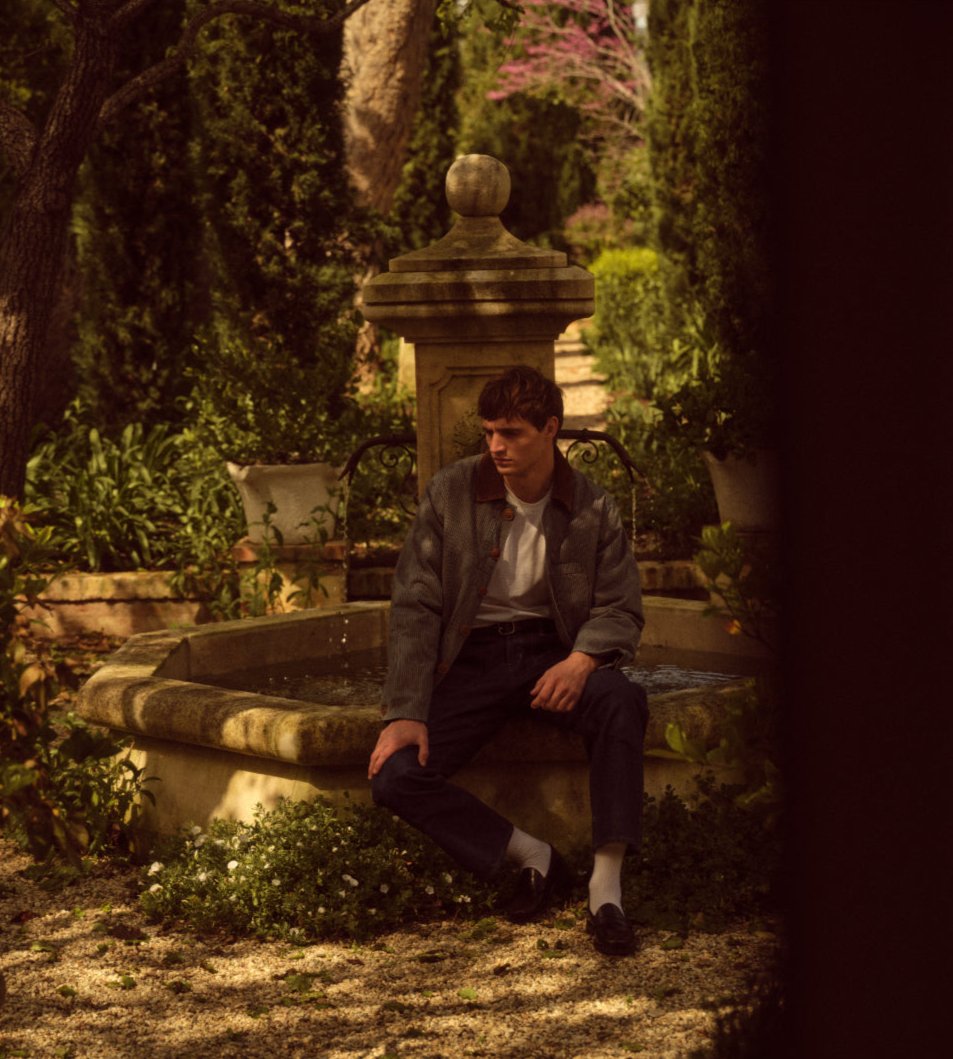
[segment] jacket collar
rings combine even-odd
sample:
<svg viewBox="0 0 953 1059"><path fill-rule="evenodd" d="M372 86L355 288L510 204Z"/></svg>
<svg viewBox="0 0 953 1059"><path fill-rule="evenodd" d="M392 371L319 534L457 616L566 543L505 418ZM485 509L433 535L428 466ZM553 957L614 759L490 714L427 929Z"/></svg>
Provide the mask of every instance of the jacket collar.
<svg viewBox="0 0 953 1059"><path fill-rule="evenodd" d="M489 453L484 453L478 465L477 471L475 496L478 503L505 499L505 482L497 470ZM556 447L555 452L552 498L557 501L571 514L573 510L574 484L573 471L560 450Z"/></svg>

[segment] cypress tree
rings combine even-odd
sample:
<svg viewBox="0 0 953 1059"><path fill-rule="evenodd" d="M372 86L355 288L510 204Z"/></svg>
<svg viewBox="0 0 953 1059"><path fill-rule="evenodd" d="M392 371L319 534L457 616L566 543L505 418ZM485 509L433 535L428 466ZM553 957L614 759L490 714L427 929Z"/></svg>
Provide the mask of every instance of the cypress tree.
<svg viewBox="0 0 953 1059"><path fill-rule="evenodd" d="M653 200L653 246L659 252L663 283L670 308L676 306L697 283L696 257L693 236L693 218L697 192L695 157L695 127L693 123L692 42L689 38L689 15L694 0L653 0L649 8L647 55L652 77L652 91L646 111L645 122Z"/></svg>
<svg viewBox="0 0 953 1059"><path fill-rule="evenodd" d="M461 68L459 52L459 32L455 23L443 23L435 19L431 32L421 100L408 149L408 155L394 199L389 219L398 233L395 243L389 250L389 256L425 246L442 236L451 227L452 217L444 192L446 172L454 160L459 119L456 96L461 84Z"/></svg>
<svg viewBox="0 0 953 1059"><path fill-rule="evenodd" d="M343 92L338 76L342 46L342 32L313 41L290 32L225 17L211 25L202 52L192 63L191 78L196 120L192 157L203 217L203 250L208 270L210 317L196 374L207 420L224 428L215 439L232 457L246 462L264 454L241 450L241 434L264 427L263 418L287 423L287 437L268 457L306 458L319 442L308 436L326 415L337 422L348 407L356 324L353 309L356 229L359 225L346 174L340 110Z"/></svg>
<svg viewBox="0 0 953 1059"><path fill-rule="evenodd" d="M197 237L199 223L188 162L190 127L187 78L182 72L129 110L121 121L107 128L90 152L81 172L81 188L74 217L79 285L74 353L79 393L98 425L120 425L130 421L174 421L181 417L176 401L187 392L186 366L202 309L196 298L197 275L201 270ZM132 71L157 61L178 37L185 6L184 0L153 7L135 26L123 54L123 65Z"/></svg>
<svg viewBox="0 0 953 1059"><path fill-rule="evenodd" d="M691 113L694 136L696 194L693 227L697 274L710 326L721 345L737 356L767 355L766 322L771 303L767 257L771 238L768 204L769 62L766 5L759 0L701 0L691 11L694 70L694 103Z"/></svg>
<svg viewBox="0 0 953 1059"><path fill-rule="evenodd" d="M707 350L718 350L718 362L663 403L675 419L730 423L715 454L770 442L773 434L774 363L767 341L772 299L769 264L771 241L768 178L770 80L766 5L758 0L653 0L649 12L649 61L654 83L647 124L654 209L653 244L660 254L660 290L672 334L690 335Z"/></svg>
<svg viewBox="0 0 953 1059"><path fill-rule="evenodd" d="M350 328L339 316L352 284L346 240L350 197L344 165L340 109L343 93L337 74L341 53L341 33L321 40L319 46L293 33L224 18L209 28L207 45L192 66L192 89L198 124L191 148L202 206L214 328L223 341L253 342L275 355L311 359L351 340ZM339 365L332 373L335 380L350 369Z"/></svg>

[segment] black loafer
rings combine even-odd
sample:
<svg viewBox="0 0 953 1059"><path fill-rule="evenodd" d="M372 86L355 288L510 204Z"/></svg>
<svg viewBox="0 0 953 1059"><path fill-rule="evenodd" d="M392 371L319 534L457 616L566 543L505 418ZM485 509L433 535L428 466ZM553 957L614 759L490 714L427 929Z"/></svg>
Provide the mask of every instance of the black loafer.
<svg viewBox="0 0 953 1059"><path fill-rule="evenodd" d="M637 942L634 930L620 908L610 903L602 904L595 914L589 912L586 927L587 932L593 935L594 946L599 952L609 955L629 955L637 949Z"/></svg>
<svg viewBox="0 0 953 1059"><path fill-rule="evenodd" d="M556 850L552 849L550 867L545 877L535 868L525 868L520 871L514 892L505 908L505 914L512 923L523 923L532 921L544 913L556 900L565 898L570 893L572 885L572 876L563 859Z"/></svg>

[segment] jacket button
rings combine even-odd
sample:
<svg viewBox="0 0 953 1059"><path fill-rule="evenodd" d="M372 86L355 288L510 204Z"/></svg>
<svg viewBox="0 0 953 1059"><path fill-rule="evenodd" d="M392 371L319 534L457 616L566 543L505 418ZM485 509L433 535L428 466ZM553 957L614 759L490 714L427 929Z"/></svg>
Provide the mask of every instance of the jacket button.
<svg viewBox="0 0 953 1059"><path fill-rule="evenodd" d="M478 590L478 595L483 598L487 593L488 590L486 586L481 586Z"/></svg>
<svg viewBox="0 0 953 1059"><path fill-rule="evenodd" d="M515 515L514 509L511 507L505 507L501 512L501 517L505 520L510 521L514 519Z"/></svg>
<svg viewBox="0 0 953 1059"><path fill-rule="evenodd" d="M501 552L499 547L493 547L489 553L489 556L493 559L499 559Z"/></svg>
<svg viewBox="0 0 953 1059"><path fill-rule="evenodd" d="M435 674L442 675L448 672L449 668L450 668L448 664L444 662L439 662L435 668Z"/></svg>

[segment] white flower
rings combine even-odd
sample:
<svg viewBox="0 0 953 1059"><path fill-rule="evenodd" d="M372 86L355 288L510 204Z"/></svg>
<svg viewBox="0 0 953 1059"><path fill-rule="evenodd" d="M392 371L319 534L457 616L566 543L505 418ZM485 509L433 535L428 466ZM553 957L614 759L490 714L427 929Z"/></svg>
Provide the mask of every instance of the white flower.
<svg viewBox="0 0 953 1059"><path fill-rule="evenodd" d="M199 834L194 841L194 846L197 848L202 846L207 840L207 836Z"/></svg>
<svg viewBox="0 0 953 1059"><path fill-rule="evenodd" d="M345 892L344 890L340 890L339 892L338 890L338 896L342 898L346 896Z"/></svg>
<svg viewBox="0 0 953 1059"><path fill-rule="evenodd" d="M453 882L453 878L451 874L444 872L443 877L444 881L449 884Z"/></svg>
<svg viewBox="0 0 953 1059"><path fill-rule="evenodd" d="M156 883L149 887L149 893L157 893L163 891L163 887L160 883Z"/></svg>
<svg viewBox="0 0 953 1059"><path fill-rule="evenodd" d="M148 870L148 875L151 876L156 874L163 869L163 864L157 861L152 863Z"/></svg>
<svg viewBox="0 0 953 1059"><path fill-rule="evenodd" d="M324 906L323 905L318 907L317 912L320 915L324 915L326 910Z"/></svg>
<svg viewBox="0 0 953 1059"><path fill-rule="evenodd" d="M390 888L388 884L382 883L379 888L382 894L387 894Z"/></svg>
<svg viewBox="0 0 953 1059"><path fill-rule="evenodd" d="M428 885L425 889L425 892L429 895L433 895L435 891L433 886Z"/></svg>
<svg viewBox="0 0 953 1059"><path fill-rule="evenodd" d="M238 866L238 860L230 860L227 865L227 870L230 872L234 871Z"/></svg>
<svg viewBox="0 0 953 1059"><path fill-rule="evenodd" d="M272 879L272 885L275 886L280 886L281 884L281 880L277 877Z"/></svg>
<svg viewBox="0 0 953 1059"><path fill-rule="evenodd" d="M346 882L353 887L358 887L358 880L349 874L345 873L342 876L342 880Z"/></svg>
<svg viewBox="0 0 953 1059"><path fill-rule="evenodd" d="M193 826L191 829L191 833L194 837L202 834L202 829L198 826Z"/></svg>
<svg viewBox="0 0 953 1059"><path fill-rule="evenodd" d="M207 877L207 872L203 871L197 875L197 879L200 883L206 881Z"/></svg>

